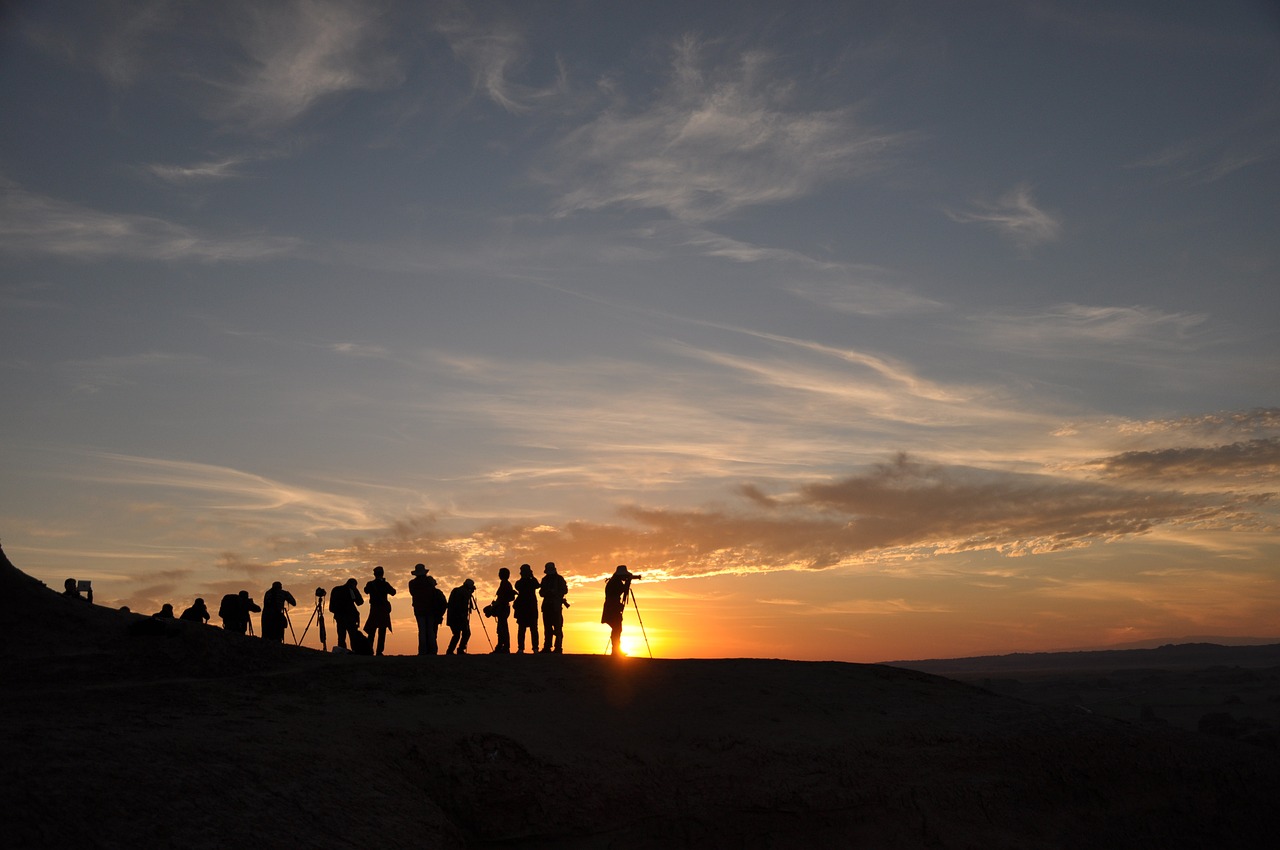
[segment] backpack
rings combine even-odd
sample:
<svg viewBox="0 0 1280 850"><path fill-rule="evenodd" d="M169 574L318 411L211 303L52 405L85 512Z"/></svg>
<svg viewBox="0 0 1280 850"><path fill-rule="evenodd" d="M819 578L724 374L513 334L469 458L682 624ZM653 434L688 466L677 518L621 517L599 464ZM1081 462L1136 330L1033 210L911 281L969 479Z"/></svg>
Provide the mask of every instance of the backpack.
<svg viewBox="0 0 1280 850"><path fill-rule="evenodd" d="M369 656L373 655L373 643L371 638L367 634L357 629L348 634L352 654Z"/></svg>
<svg viewBox="0 0 1280 850"><path fill-rule="evenodd" d="M221 599L218 616L224 620L228 619L235 620L243 617L242 604L238 594L227 594Z"/></svg>

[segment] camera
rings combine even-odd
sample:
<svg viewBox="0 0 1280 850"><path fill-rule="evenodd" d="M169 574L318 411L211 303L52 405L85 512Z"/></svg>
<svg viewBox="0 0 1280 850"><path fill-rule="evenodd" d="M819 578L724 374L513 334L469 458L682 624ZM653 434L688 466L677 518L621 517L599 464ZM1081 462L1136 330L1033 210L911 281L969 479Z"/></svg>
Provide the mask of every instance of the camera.
<svg viewBox="0 0 1280 850"><path fill-rule="evenodd" d="M326 595L326 590L322 587L317 587L315 591L315 596L318 598L324 598Z"/></svg>
<svg viewBox="0 0 1280 850"><path fill-rule="evenodd" d="M493 604L492 603L485 606L482 611L485 617L495 617L495 613Z"/></svg>

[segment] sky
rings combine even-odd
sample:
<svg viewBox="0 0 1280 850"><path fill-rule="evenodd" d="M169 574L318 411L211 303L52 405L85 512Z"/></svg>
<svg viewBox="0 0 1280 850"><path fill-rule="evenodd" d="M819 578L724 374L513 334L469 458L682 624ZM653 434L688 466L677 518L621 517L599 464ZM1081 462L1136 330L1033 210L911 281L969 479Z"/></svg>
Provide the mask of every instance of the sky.
<svg viewBox="0 0 1280 850"><path fill-rule="evenodd" d="M314 591L383 567L397 588L389 652L414 652L416 635L405 584L420 561L446 590L472 576L486 601L500 568L554 561L570 582L566 651L602 652L609 630L598 623L604 580L619 563L641 574L624 636L633 655L875 661L1101 646L1166 636L1280 636L1280 12L1272 2L1058 2L440 2L118 0L6 3L0 17L0 539L14 564L57 589L68 575L92 581L97 602L145 612L282 581L299 600L295 626L311 612Z"/></svg>

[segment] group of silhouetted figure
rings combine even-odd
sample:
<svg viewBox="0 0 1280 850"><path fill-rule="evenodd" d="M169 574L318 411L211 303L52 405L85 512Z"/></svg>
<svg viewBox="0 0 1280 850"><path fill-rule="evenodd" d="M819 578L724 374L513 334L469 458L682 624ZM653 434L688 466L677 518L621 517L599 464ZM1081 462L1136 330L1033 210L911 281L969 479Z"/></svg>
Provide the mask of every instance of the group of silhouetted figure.
<svg viewBox="0 0 1280 850"><path fill-rule="evenodd" d="M529 564L522 564L514 584L508 567L498 569L498 583L493 600L481 609L475 600L476 583L468 577L446 596L423 563L415 565L408 587L418 631L418 655L439 655L439 628L442 623L451 631L445 655L468 655L472 613L496 620L493 654L511 654L510 619L514 613L517 630L515 653L524 653L527 636L531 653L563 653L564 610L570 607L567 583L553 562L547 562L540 581ZM321 609L326 594L338 637L334 651L383 656L387 632L392 630L390 597L398 594L379 565L361 591L355 577L327 592L317 587L315 616L319 613L322 642L324 631ZM251 614L259 613L261 638L283 643L286 630L293 630L287 610L299 602L278 580L265 593L260 607L245 589L222 597L217 614L225 631L241 635L253 633ZM619 655L623 615L630 596L632 580L641 578L619 565L606 583L601 623L611 626L610 654ZM177 617L168 602L152 618L208 623L212 616L203 598L198 598ZM70 578L64 583L64 596L92 599L90 584ZM368 599L367 617L361 629L360 610ZM539 650L539 619L541 619L543 642Z"/></svg>

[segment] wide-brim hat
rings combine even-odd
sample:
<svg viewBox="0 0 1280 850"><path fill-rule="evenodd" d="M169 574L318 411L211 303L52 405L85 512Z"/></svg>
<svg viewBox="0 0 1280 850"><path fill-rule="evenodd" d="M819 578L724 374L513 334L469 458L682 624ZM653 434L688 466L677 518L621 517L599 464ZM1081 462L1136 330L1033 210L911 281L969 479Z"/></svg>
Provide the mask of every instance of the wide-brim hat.
<svg viewBox="0 0 1280 850"><path fill-rule="evenodd" d="M413 568L412 574L416 576L425 576L430 571L422 564L418 564Z"/></svg>

